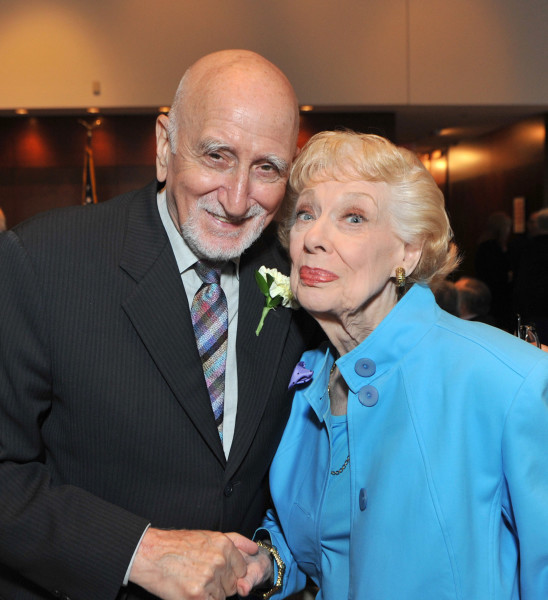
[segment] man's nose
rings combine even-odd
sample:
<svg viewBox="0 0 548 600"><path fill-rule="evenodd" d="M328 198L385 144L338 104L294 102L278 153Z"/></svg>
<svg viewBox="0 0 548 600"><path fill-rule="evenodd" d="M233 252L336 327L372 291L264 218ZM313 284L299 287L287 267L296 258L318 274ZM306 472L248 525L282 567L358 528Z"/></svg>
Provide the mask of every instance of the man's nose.
<svg viewBox="0 0 548 600"><path fill-rule="evenodd" d="M246 168L242 167L228 175L224 189L225 193L220 195L219 199L225 210L228 216L239 218L244 216L247 212L249 208L250 187L251 183L249 173Z"/></svg>

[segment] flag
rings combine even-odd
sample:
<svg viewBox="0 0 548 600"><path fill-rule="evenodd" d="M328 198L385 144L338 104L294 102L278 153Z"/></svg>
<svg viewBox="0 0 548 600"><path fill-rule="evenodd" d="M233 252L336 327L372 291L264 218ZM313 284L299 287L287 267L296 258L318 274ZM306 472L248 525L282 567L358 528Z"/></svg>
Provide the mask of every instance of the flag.
<svg viewBox="0 0 548 600"><path fill-rule="evenodd" d="M93 156L91 145L87 144L86 146L84 160L83 180L82 201L84 205L97 203L95 175Z"/></svg>

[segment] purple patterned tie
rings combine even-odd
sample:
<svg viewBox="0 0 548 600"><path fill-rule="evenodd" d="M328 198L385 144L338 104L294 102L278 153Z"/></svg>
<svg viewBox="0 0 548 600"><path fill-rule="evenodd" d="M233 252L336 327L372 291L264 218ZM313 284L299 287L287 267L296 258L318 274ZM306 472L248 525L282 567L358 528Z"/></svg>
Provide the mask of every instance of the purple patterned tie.
<svg viewBox="0 0 548 600"><path fill-rule="evenodd" d="M227 350L228 326L228 311L226 297L220 285L221 266L200 259L193 267L203 283L192 301L191 313L198 349L202 362L206 382L219 434L222 440L223 411L225 388L225 374Z"/></svg>

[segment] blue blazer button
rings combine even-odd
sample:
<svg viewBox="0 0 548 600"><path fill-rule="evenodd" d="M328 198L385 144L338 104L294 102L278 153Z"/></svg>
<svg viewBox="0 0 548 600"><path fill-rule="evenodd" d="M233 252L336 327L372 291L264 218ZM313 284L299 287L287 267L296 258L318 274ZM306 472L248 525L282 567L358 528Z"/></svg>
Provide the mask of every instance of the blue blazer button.
<svg viewBox="0 0 548 600"><path fill-rule="evenodd" d="M355 364L355 370L357 374L363 377L370 377L375 374L376 370L376 366L375 362L371 359L367 358L363 358L358 360Z"/></svg>
<svg viewBox="0 0 548 600"><path fill-rule="evenodd" d="M365 489L366 488L361 488L359 494L359 506L361 511L365 510L367 506L367 493Z"/></svg>
<svg viewBox="0 0 548 600"><path fill-rule="evenodd" d="M370 407L374 406L377 403L379 395L378 396L378 391L375 387L370 385L366 385L359 390L358 394L358 398L360 402L363 406Z"/></svg>

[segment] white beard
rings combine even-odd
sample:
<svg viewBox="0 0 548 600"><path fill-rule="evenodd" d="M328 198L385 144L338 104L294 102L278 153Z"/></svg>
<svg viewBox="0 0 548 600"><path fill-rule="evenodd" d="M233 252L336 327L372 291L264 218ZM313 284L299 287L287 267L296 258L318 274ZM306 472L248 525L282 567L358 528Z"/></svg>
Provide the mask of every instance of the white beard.
<svg viewBox="0 0 548 600"><path fill-rule="evenodd" d="M224 247L216 244L214 240L204 239L200 228L198 216L201 211L205 210L224 219L228 219L222 205L216 200L201 197L185 222L180 225L181 234L187 244L197 257L218 261L226 261L241 256L245 250L255 242L263 231L267 215L265 209L258 204L254 204L247 212L243 218L252 219L252 223L248 223L244 231L236 231L224 234L217 234L217 238L225 240L231 239L235 242L229 247Z"/></svg>

